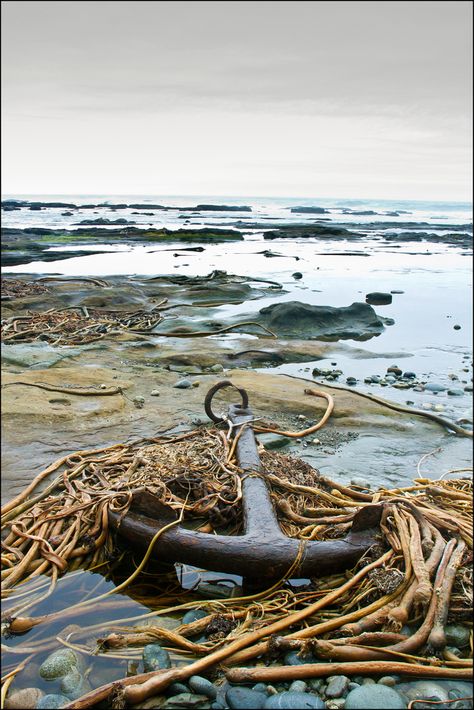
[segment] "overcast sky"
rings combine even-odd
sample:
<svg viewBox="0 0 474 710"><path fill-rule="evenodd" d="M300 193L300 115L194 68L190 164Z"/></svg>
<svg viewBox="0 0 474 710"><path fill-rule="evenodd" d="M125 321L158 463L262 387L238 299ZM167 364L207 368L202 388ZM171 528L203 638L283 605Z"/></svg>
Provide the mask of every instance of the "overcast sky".
<svg viewBox="0 0 474 710"><path fill-rule="evenodd" d="M71 193L345 197L469 200L471 196L471 108L472 2L355 2L193 2L51 2L2 1L3 193Z"/></svg>

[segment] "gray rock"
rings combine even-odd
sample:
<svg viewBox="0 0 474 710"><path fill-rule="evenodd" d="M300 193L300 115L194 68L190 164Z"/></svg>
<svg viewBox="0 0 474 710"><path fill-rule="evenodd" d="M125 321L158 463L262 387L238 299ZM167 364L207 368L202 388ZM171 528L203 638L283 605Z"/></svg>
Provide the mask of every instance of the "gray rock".
<svg viewBox="0 0 474 710"><path fill-rule="evenodd" d="M468 628L459 624L455 624L451 625L447 625L444 630L446 635L447 643L457 647L462 648L468 645L470 640L470 632Z"/></svg>
<svg viewBox="0 0 474 710"><path fill-rule="evenodd" d="M153 397L160 396L160 391L156 389L155 389L150 392L150 396L155 396Z"/></svg>
<svg viewBox="0 0 474 710"><path fill-rule="evenodd" d="M262 683L257 683L256 685L252 686L252 690L254 690L258 692L262 692L266 694L268 694L267 691L267 686L265 683L261 682Z"/></svg>
<svg viewBox="0 0 474 710"><path fill-rule="evenodd" d="M174 388L185 389L192 387L192 383L187 379L183 379L176 382L173 386Z"/></svg>
<svg viewBox="0 0 474 710"><path fill-rule="evenodd" d="M186 613L182 619L182 624L188 624L208 616L208 613L203 610L199 609L192 609Z"/></svg>
<svg viewBox="0 0 474 710"><path fill-rule="evenodd" d="M300 272L294 272L292 275L292 276L295 280L299 280L303 278L303 274Z"/></svg>
<svg viewBox="0 0 474 710"><path fill-rule="evenodd" d="M376 384L380 383L381 377L377 375L373 375L369 377L372 383L376 383Z"/></svg>
<svg viewBox="0 0 474 710"><path fill-rule="evenodd" d="M316 663L317 660L311 653L306 655L303 657L299 657L297 651L292 651L287 653L284 657L283 665L300 665Z"/></svg>
<svg viewBox="0 0 474 710"><path fill-rule="evenodd" d="M216 373L221 372L223 372L224 368L222 364L218 363L216 363L209 368L210 372Z"/></svg>
<svg viewBox="0 0 474 710"><path fill-rule="evenodd" d="M188 687L182 683L176 682L171 684L170 684L166 690L166 694L169 696L174 696L190 692Z"/></svg>
<svg viewBox="0 0 474 710"><path fill-rule="evenodd" d="M337 675L330 678L327 680L329 681L325 692L327 698L338 698L342 696L347 692L350 679L343 675Z"/></svg>
<svg viewBox="0 0 474 710"><path fill-rule="evenodd" d="M57 694L49 694L43 696L38 702L36 706L39 710L52 710L58 708L62 708L71 701L65 696Z"/></svg>
<svg viewBox="0 0 474 710"><path fill-rule="evenodd" d="M160 644L148 644L143 649L143 655L142 655L144 667L144 672L150 672L171 667L171 660L168 652L162 648Z"/></svg>
<svg viewBox="0 0 474 710"><path fill-rule="evenodd" d="M294 692L290 691L286 691L272 696L267 699L263 707L266 710L278 709L285 710L300 710L308 708L313 708L319 710L323 710L325 707L325 703L316 695L309 693Z"/></svg>
<svg viewBox="0 0 474 710"><path fill-rule="evenodd" d="M346 378L346 383L350 385L354 385L357 384L357 379L354 377L350 376Z"/></svg>
<svg viewBox="0 0 474 710"><path fill-rule="evenodd" d="M4 706L5 710L35 710L40 699L44 696L44 692L38 688L34 687L30 687L15 691L9 694L5 701Z"/></svg>
<svg viewBox="0 0 474 710"><path fill-rule="evenodd" d="M462 687L458 685L456 688L451 688L448 692L449 700L458 700L454 703L450 703L449 707L455 710L467 710L472 709L472 687L464 689L464 685L469 685L464 683Z"/></svg>
<svg viewBox="0 0 474 710"><path fill-rule="evenodd" d="M423 710L423 705L417 701L425 700L441 702L448 700L448 690L440 684L434 681L426 680L421 681L415 681L397 685L397 689L404 694L408 701L417 700L416 707ZM427 703L425 707L426 708L431 707Z"/></svg>
<svg viewBox="0 0 474 710"><path fill-rule="evenodd" d="M189 687L197 694L206 696L212 700L216 699L217 694L217 690L215 686L207 679L200 676L192 676L188 682Z"/></svg>
<svg viewBox="0 0 474 710"><path fill-rule="evenodd" d="M262 443L267 450L279 449L287 445L291 442L290 438L269 432L261 434L258 434L258 439L260 443Z"/></svg>
<svg viewBox="0 0 474 710"><path fill-rule="evenodd" d="M69 698L69 699L74 700L80 697L92 689L89 683L84 678L80 672L76 669L72 669L68 674L61 679L60 688L61 693Z"/></svg>
<svg viewBox="0 0 474 710"><path fill-rule="evenodd" d="M365 685L365 684L347 694L345 706L346 710L379 710L383 707L383 710L395 710L407 708L407 704L400 694L393 689L386 686L374 683Z"/></svg>
<svg viewBox="0 0 474 710"><path fill-rule="evenodd" d="M446 387L438 383L427 383L425 386L425 390L435 393L440 392L446 391Z"/></svg>
<svg viewBox="0 0 474 710"><path fill-rule="evenodd" d="M47 680L53 680L61 678L69 673L72 669L81 670L83 666L82 661L77 653L71 649L64 648L56 651L49 655L41 665L39 669L39 673L41 677Z"/></svg>
<svg viewBox="0 0 474 710"><path fill-rule="evenodd" d="M289 691L294 692L304 693L307 689L307 684L305 681L301 680L296 680L291 683L291 684L289 688Z"/></svg>
<svg viewBox="0 0 474 710"><path fill-rule="evenodd" d="M385 685L389 687L394 687L397 683L398 682L398 678L394 676L382 676L378 681L379 684Z"/></svg>
<svg viewBox="0 0 474 710"><path fill-rule="evenodd" d="M377 292L373 292L365 295L367 296L365 297L366 303L373 305L386 305L392 303L393 298L390 293Z"/></svg>
<svg viewBox="0 0 474 710"><path fill-rule="evenodd" d="M451 396L464 396L464 390L460 388L450 388L449 390L448 388L447 394Z"/></svg>
<svg viewBox="0 0 474 710"><path fill-rule="evenodd" d="M211 705L208 697L187 692L168 698L162 706L163 708L172 709L191 709L195 708L198 710L203 710L210 709Z"/></svg>
<svg viewBox="0 0 474 710"><path fill-rule="evenodd" d="M236 686L229 689L226 693L226 700L231 710L258 710L264 707L267 698L266 694L248 688Z"/></svg>
<svg viewBox="0 0 474 710"><path fill-rule="evenodd" d="M411 371L407 371L402 374L403 378L408 379L416 379L416 373L415 373Z"/></svg>
<svg viewBox="0 0 474 710"><path fill-rule="evenodd" d="M457 324L453 326L453 329L456 330L460 330L461 328L462 327L458 324Z"/></svg>

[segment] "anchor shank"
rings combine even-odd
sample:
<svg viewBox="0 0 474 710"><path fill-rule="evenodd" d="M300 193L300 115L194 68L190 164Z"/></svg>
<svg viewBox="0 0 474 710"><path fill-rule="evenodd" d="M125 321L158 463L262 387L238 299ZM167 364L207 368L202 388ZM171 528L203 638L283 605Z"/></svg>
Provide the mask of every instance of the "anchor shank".
<svg viewBox="0 0 474 710"><path fill-rule="evenodd" d="M235 428L235 436L239 437L236 446L236 453L239 466L244 472L242 486L242 501L244 521L244 529L247 536L262 539L274 539L283 536L282 532L277 519L266 483L262 476L252 476L253 473L258 473L261 468L261 464L253 429L250 424L253 420L252 411L231 404L229 408L229 417Z"/></svg>

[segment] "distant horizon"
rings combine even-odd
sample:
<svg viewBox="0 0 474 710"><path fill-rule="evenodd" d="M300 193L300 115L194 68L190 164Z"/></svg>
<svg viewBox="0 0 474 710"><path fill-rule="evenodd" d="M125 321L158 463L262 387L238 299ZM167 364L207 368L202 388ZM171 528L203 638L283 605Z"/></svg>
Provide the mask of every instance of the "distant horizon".
<svg viewBox="0 0 474 710"><path fill-rule="evenodd" d="M171 198L180 197L198 198L205 197L212 197L236 199L240 198L252 200L262 199L297 200L295 199L320 201L335 200L360 201L407 202L414 203L419 202L444 203L473 206L473 200L416 198L392 198L359 196L349 197L343 195L321 196L295 195L260 195L220 193L173 193L125 192L99 192L89 193L78 191L76 192L38 192L34 193L20 192L2 193L1 199L18 199L32 197L101 197L105 196L126 197L133 196L151 198L167 197Z"/></svg>

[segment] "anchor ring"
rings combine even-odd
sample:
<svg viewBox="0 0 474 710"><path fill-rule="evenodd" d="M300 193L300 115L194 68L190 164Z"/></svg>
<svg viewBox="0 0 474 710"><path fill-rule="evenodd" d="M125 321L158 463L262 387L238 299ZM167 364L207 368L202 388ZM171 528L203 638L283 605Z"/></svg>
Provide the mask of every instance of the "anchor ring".
<svg viewBox="0 0 474 710"><path fill-rule="evenodd" d="M215 415L211 407L211 401L218 390L228 387L232 387L238 391L242 399L241 405L237 405L246 410L248 406L248 395L245 389L238 387L228 380L223 380L210 388L206 395L204 402L204 409L208 417L215 423L220 423L224 421L224 419Z"/></svg>

